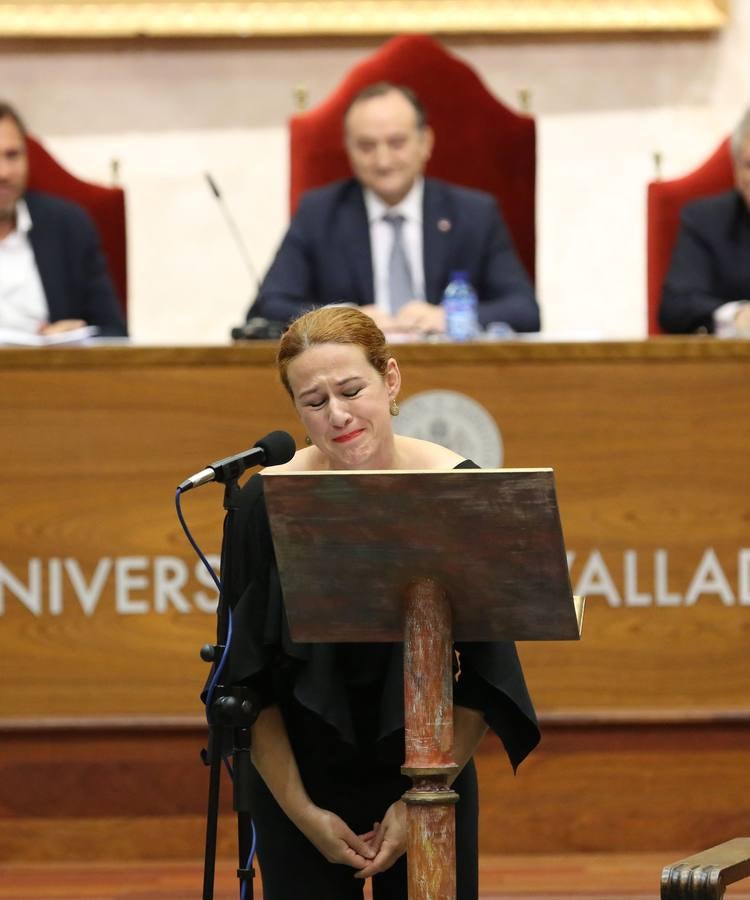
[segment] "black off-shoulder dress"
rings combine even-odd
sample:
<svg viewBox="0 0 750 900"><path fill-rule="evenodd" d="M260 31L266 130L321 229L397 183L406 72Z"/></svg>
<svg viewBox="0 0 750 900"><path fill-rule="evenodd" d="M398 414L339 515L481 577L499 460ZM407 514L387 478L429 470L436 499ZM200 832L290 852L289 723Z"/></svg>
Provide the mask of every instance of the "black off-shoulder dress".
<svg viewBox="0 0 750 900"><path fill-rule="evenodd" d="M399 772L404 759L403 654L402 644L299 644L290 640L263 493L262 476L256 474L244 485L231 527L224 532L224 556L232 565L224 574L224 593L233 610L233 642L221 682L252 685L263 705L279 705L305 786L315 804L338 813L357 834L367 832L412 783ZM348 866L329 864L282 812L258 775L253 771L251 801L265 900L346 900L362 897L362 883ZM539 741L539 731L514 644L509 642L473 643L456 643L461 662L460 678L454 685L454 703L482 711L486 722L502 741L514 770ZM477 861L477 793L475 768L470 761L453 785L461 798L456 808L457 900L475 900L478 892ZM395 866L372 879L375 900L407 900L404 856ZM476 468L467 459L455 468Z"/></svg>

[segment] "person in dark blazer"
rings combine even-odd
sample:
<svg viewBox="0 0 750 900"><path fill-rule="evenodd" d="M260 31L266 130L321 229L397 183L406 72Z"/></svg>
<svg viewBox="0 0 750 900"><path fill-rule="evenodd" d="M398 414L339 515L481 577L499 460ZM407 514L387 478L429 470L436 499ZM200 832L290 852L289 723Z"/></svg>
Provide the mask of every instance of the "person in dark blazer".
<svg viewBox="0 0 750 900"><path fill-rule="evenodd" d="M714 333L720 336L750 336L750 108L733 133L731 142L735 177L735 188L723 193L701 198L685 205L682 211L680 227L670 266L663 288L659 317L661 328L668 333Z"/></svg>
<svg viewBox="0 0 750 900"><path fill-rule="evenodd" d="M344 120L345 141L354 177L306 193L247 316L286 322L312 307L335 303L358 304L384 331L441 332L446 328L441 296L454 271L464 271L478 295L480 325L503 321L517 331L539 331L539 309L531 282L519 259L495 199L488 194L422 176L432 150L433 136L420 101L408 88L380 82L361 91L350 104ZM397 242L406 259L403 265L410 294L396 297L392 269ZM400 219L398 239L392 219Z"/></svg>
<svg viewBox="0 0 750 900"><path fill-rule="evenodd" d="M0 102L0 326L10 329L45 334L69 330L85 325L96 326L103 336L125 336L127 332L123 315L104 260L96 227L88 214L76 204L53 195L27 190L28 170L24 125L16 111L8 104Z"/></svg>

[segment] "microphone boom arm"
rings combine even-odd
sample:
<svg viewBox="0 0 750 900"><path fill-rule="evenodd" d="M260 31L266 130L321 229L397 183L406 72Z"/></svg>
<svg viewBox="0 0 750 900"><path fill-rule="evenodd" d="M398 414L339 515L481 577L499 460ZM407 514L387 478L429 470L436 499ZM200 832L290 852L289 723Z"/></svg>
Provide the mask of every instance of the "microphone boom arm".
<svg viewBox="0 0 750 900"><path fill-rule="evenodd" d="M253 447L242 453L219 460L212 463L204 469L182 482L179 486L180 491L183 492L213 481L224 484L242 475L248 468L256 463L262 463L265 454L261 447Z"/></svg>
<svg viewBox="0 0 750 900"><path fill-rule="evenodd" d="M210 463L207 467L186 479L177 488L182 493L213 481L225 484L235 480L253 465L276 465L290 461L296 450L293 438L287 432L275 431L260 440L252 447L237 454Z"/></svg>

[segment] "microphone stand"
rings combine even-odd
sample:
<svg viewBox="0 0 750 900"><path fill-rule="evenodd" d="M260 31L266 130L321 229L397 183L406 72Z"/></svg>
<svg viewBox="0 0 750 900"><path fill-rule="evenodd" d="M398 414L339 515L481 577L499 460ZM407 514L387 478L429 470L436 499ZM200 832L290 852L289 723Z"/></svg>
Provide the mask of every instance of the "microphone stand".
<svg viewBox="0 0 750 900"><path fill-rule="evenodd" d="M204 173L206 181L220 208L225 221L250 277L255 286L256 292L260 289L261 282L239 228L234 219L215 180L209 172Z"/></svg>
<svg viewBox="0 0 750 900"><path fill-rule="evenodd" d="M250 769L250 727L259 715L259 704L248 687L240 685L227 685L219 683L215 687L206 710L209 728L208 745L200 754L204 764L210 767L204 862L203 900L213 900L221 767L226 739L231 738L233 765L233 807L237 815L237 826L239 863L237 874L244 900L253 900L254 867L247 867L251 848L251 821L249 797ZM239 487L236 474L226 479L223 506L226 511L221 561L222 587L218 603L217 645L205 645L201 650L201 658L208 662L218 663L226 647L230 612L224 589L232 566L231 541L234 514L238 506Z"/></svg>

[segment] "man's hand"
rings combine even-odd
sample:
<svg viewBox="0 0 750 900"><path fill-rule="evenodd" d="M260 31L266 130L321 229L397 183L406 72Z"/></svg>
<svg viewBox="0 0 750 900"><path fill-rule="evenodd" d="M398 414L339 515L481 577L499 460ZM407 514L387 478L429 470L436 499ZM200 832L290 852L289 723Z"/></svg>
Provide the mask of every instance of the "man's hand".
<svg viewBox="0 0 750 900"><path fill-rule="evenodd" d="M745 303L740 307L735 316L735 325L736 335L743 338L750 337L750 303Z"/></svg>
<svg viewBox="0 0 750 900"><path fill-rule="evenodd" d="M394 318L395 329L401 331L414 332L422 334L433 333L445 333L445 312L442 306L429 303L423 300L411 300L402 307Z"/></svg>
<svg viewBox="0 0 750 900"><path fill-rule="evenodd" d="M355 874L355 878L363 879L389 869L406 850L407 830L407 815L405 802L399 800L392 804L388 809L381 823L374 823L373 831L362 837L369 839L369 846L375 853L374 859L370 861Z"/></svg>
<svg viewBox="0 0 750 900"><path fill-rule="evenodd" d="M375 849L366 841L354 833L339 816L332 812L318 807L313 807L311 811L304 817L304 821L298 822L298 826L329 863L348 865L360 870L368 866L376 854Z"/></svg>
<svg viewBox="0 0 750 900"><path fill-rule="evenodd" d="M87 323L83 320L77 319L70 319L68 320L60 320L53 323L48 323L41 326L39 330L39 335L52 335L62 333L84 327Z"/></svg>
<svg viewBox="0 0 750 900"><path fill-rule="evenodd" d="M361 311L370 317L381 330L385 333L396 330L395 322L389 313L382 310L374 304L370 304L359 307Z"/></svg>

